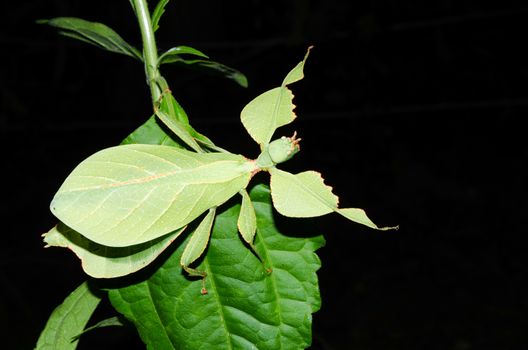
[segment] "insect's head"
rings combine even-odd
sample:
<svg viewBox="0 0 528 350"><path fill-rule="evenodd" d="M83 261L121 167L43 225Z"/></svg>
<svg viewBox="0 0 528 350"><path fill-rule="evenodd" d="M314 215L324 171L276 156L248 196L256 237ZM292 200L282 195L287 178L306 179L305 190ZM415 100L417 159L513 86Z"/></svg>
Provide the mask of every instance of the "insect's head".
<svg viewBox="0 0 528 350"><path fill-rule="evenodd" d="M299 142L301 139L296 137L296 133L294 133L292 137L282 137L273 141L267 145L259 156L256 160L257 166L261 169L265 169L273 167L277 164L281 163L288 160L294 156L300 149Z"/></svg>
<svg viewBox="0 0 528 350"><path fill-rule="evenodd" d="M268 148L268 152L272 161L276 164L281 163L288 160L294 156L300 149L299 143L301 139L296 137L296 133L295 131L292 137L287 137L283 136L279 139L273 141L269 144Z"/></svg>

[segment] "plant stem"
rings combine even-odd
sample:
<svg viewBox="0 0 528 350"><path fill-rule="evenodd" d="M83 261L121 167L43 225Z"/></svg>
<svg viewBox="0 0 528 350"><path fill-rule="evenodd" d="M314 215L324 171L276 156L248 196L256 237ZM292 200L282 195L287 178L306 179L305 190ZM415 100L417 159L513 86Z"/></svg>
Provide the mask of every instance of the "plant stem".
<svg viewBox="0 0 528 350"><path fill-rule="evenodd" d="M158 67L158 55L154 32L152 28L151 18L146 0L132 0L136 12L142 37L144 62L145 66L145 72L147 77L147 81L150 89L153 105L158 101L162 93L159 83L162 79Z"/></svg>

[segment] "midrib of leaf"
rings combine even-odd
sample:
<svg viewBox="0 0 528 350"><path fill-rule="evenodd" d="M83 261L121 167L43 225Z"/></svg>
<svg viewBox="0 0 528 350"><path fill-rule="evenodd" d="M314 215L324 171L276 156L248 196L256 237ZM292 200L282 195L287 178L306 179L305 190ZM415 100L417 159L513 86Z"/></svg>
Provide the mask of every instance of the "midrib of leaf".
<svg viewBox="0 0 528 350"><path fill-rule="evenodd" d="M267 268L266 263L269 263L269 268L271 268L271 272L268 278L270 278L273 289L273 293L277 302L278 316L279 320L279 324L282 325L283 323L282 307L280 301L280 296L278 293L278 288L275 277L273 274L274 266L272 261L269 256L268 251L270 250L267 245L264 239L258 229L257 230L255 236L258 237L259 242L263 248L264 255L262 252L259 252L264 260L262 263L264 264L263 268ZM279 332L281 335L280 339L282 339L282 331L282 327L279 327ZM282 346L282 340L281 343Z"/></svg>
<svg viewBox="0 0 528 350"><path fill-rule="evenodd" d="M226 321L222 303L220 301L220 295L217 288L216 283L214 279L215 274L213 274L206 256L204 260L205 270L208 278L213 291L216 298L214 298L215 302L217 305L219 312L220 319L226 334L226 337L228 341L228 347L230 350L234 349L228 326Z"/></svg>
<svg viewBox="0 0 528 350"><path fill-rule="evenodd" d="M74 303L68 310L67 314L69 314L72 310L77 309L77 307L79 303L83 298L86 293L90 293L90 291L91 290L87 289L80 295L79 295L77 299ZM61 334L63 334L59 332L55 332L54 340L54 344L58 344L58 340L60 337ZM67 319L64 317L60 320L59 329L62 329L65 321Z"/></svg>
<svg viewBox="0 0 528 350"><path fill-rule="evenodd" d="M168 341L173 347L175 349L174 345L169 335L165 325L163 322L162 318L160 316L156 302L150 286L150 281L146 281L147 289L150 297L149 300L150 300L154 310L155 310L155 314L157 318L158 324L162 327L159 327L163 329L163 334Z"/></svg>

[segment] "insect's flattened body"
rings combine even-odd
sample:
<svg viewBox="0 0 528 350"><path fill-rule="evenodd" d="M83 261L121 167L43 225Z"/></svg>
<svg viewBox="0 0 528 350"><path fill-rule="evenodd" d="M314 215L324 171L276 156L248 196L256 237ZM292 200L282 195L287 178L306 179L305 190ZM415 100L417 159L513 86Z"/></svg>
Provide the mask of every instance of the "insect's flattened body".
<svg viewBox="0 0 528 350"><path fill-rule="evenodd" d="M196 153L167 146L141 145L125 145L102 150L82 162L68 177L57 193L51 205L53 213L63 222L89 239L106 246L127 246L142 243L156 238L186 225L208 209L222 204L247 186L256 165L242 156L226 153Z"/></svg>

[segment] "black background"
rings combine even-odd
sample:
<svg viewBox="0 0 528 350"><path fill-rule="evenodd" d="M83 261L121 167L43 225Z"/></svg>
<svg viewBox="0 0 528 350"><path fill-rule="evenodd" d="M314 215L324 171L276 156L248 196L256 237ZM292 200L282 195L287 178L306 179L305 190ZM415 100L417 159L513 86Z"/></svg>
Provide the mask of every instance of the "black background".
<svg viewBox="0 0 528 350"><path fill-rule="evenodd" d="M284 167L291 171L319 169L341 198L342 206L363 207L379 225L401 225L398 232L373 232L333 215L314 220L316 232L324 233L328 244L318 252L323 264L319 274L323 306L314 316L314 349L524 349L528 347L525 230L526 129L522 122L528 110L527 4L523 1L486 1L468 0L420 1L373 0L353 1L172 1L160 23L159 49L188 44L247 74L250 85L246 90L225 79L169 66L162 69L175 95L189 115L194 126L224 148L253 158L259 151L239 122L239 110L256 95L280 84L285 74L302 58L309 44L315 46L307 63L304 80L292 86L299 118L284 134L296 129L302 138L302 152ZM1 10L0 120L2 147L2 237L0 265L0 314L2 341L7 349L31 349L51 311L84 277L76 258L65 249L44 250L40 235L56 223L47 206L57 188L75 165L95 151L118 143L151 113L142 65L127 57L114 55L57 35L51 28L34 24L36 19L70 15L105 23L139 47L139 34L128 1L2 1ZM126 348L142 348L134 333L108 328L86 338L85 345L104 349L126 344Z"/></svg>

